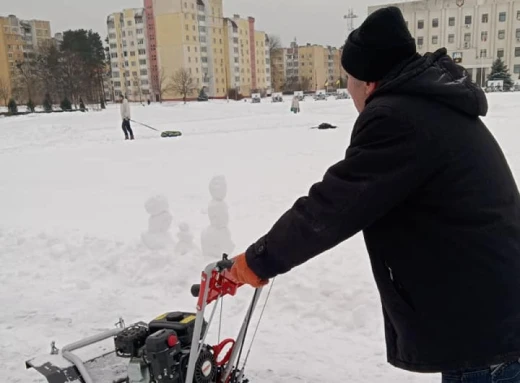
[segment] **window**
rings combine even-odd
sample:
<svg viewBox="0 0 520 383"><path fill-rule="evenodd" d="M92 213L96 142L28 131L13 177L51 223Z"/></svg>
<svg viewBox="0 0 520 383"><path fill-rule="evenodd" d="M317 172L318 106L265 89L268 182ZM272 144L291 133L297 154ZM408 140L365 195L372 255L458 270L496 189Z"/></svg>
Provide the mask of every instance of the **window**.
<svg viewBox="0 0 520 383"><path fill-rule="evenodd" d="M146 54L146 50L144 49L139 49L138 52L139 55L144 55Z"/></svg>
<svg viewBox="0 0 520 383"><path fill-rule="evenodd" d="M517 28L516 31L516 38L519 39L520 37L520 28Z"/></svg>
<svg viewBox="0 0 520 383"><path fill-rule="evenodd" d="M515 47L515 57L520 57L520 47Z"/></svg>
<svg viewBox="0 0 520 383"><path fill-rule="evenodd" d="M448 43L452 44L454 43L455 35L453 34L449 34L448 37Z"/></svg>
<svg viewBox="0 0 520 383"><path fill-rule="evenodd" d="M433 20L432 18L432 26L433 28L437 28L439 26L439 22L438 18L434 18Z"/></svg>
<svg viewBox="0 0 520 383"><path fill-rule="evenodd" d="M505 30L499 30L498 33L498 39L505 39Z"/></svg>
<svg viewBox="0 0 520 383"><path fill-rule="evenodd" d="M506 20L506 12L500 12L499 15L499 22L505 22Z"/></svg>
<svg viewBox="0 0 520 383"><path fill-rule="evenodd" d="M480 52L480 58L484 58L487 57L487 50L485 49L481 49Z"/></svg>
<svg viewBox="0 0 520 383"><path fill-rule="evenodd" d="M146 65L146 60L144 59L140 59L139 62L140 65Z"/></svg>
<svg viewBox="0 0 520 383"><path fill-rule="evenodd" d="M504 49L498 49L497 52L497 57L499 58L503 58L504 56Z"/></svg>
<svg viewBox="0 0 520 383"><path fill-rule="evenodd" d="M432 44L434 45L438 44L438 36L432 36Z"/></svg>
<svg viewBox="0 0 520 383"><path fill-rule="evenodd" d="M468 42L468 44L471 40L471 33L466 33L464 36L464 42Z"/></svg>
<svg viewBox="0 0 520 383"><path fill-rule="evenodd" d="M424 27L424 20L419 20L417 26L418 29L423 29Z"/></svg>
<svg viewBox="0 0 520 383"><path fill-rule="evenodd" d="M451 26L455 26L455 17L450 17L449 20L448 25Z"/></svg>
<svg viewBox="0 0 520 383"><path fill-rule="evenodd" d="M127 26L132 26L132 21L127 21Z"/></svg>
<svg viewBox="0 0 520 383"><path fill-rule="evenodd" d="M140 70L141 77L142 76L144 76L148 74L147 70L145 69L144 69Z"/></svg>
<svg viewBox="0 0 520 383"><path fill-rule="evenodd" d="M482 14L482 23L488 23L488 14Z"/></svg>
<svg viewBox="0 0 520 383"><path fill-rule="evenodd" d="M417 44L418 46L422 46L423 44L423 37L418 37L417 40Z"/></svg>
<svg viewBox="0 0 520 383"><path fill-rule="evenodd" d="M472 16L468 15L469 16L465 16L465 24L468 25L472 23Z"/></svg>
<svg viewBox="0 0 520 383"><path fill-rule="evenodd" d="M516 74L520 74L520 65L514 65L513 70L514 73Z"/></svg>
<svg viewBox="0 0 520 383"><path fill-rule="evenodd" d="M482 31L481 34L481 41L485 42L486 40L487 42L488 32L486 31Z"/></svg>
<svg viewBox="0 0 520 383"><path fill-rule="evenodd" d="M517 12L517 20L520 20L520 10L518 11Z"/></svg>

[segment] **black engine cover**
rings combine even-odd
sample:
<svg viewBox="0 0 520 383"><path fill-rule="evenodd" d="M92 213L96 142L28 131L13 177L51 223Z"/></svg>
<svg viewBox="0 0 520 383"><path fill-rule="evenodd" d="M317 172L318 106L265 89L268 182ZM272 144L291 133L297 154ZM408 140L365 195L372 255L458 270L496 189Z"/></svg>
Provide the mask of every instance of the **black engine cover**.
<svg viewBox="0 0 520 383"><path fill-rule="evenodd" d="M194 329L196 317L196 314L192 313L176 312L171 312L159 316L149 323L149 328L150 334L152 334L159 330L168 329L174 330L183 348L191 345ZM207 323L204 319L201 334L201 340L207 326Z"/></svg>
<svg viewBox="0 0 520 383"><path fill-rule="evenodd" d="M116 353L119 357L129 358L134 357L139 357L141 353L141 349L145 344L146 340L150 333L148 327L145 323L137 323L133 325L126 328L120 333L116 336L114 340Z"/></svg>

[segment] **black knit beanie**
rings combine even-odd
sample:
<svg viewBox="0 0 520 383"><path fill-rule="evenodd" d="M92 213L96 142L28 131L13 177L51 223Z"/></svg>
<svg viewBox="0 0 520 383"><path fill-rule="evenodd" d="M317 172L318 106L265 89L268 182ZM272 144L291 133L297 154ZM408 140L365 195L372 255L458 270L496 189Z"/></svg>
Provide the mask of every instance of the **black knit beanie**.
<svg viewBox="0 0 520 383"><path fill-rule="evenodd" d="M343 50L341 61L343 67L347 73L362 81L373 82L381 80L395 66L416 53L416 44L407 27L403 16L399 8L393 6L380 9L369 15L359 28L355 29L348 37Z"/></svg>

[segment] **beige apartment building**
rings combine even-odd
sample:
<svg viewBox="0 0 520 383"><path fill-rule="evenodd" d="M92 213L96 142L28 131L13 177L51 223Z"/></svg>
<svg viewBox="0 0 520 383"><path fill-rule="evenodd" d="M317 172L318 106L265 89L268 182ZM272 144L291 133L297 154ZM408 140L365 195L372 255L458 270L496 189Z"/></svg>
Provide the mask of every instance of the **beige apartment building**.
<svg viewBox="0 0 520 383"><path fill-rule="evenodd" d="M281 48L274 51L272 57L272 74L274 87L276 91L292 91L296 90L311 91L322 90L320 89L330 90L338 88L340 84L339 80L341 76L345 80L345 74L341 67L341 50L333 47L308 44L299 47L294 41L289 48Z"/></svg>
<svg viewBox="0 0 520 383"><path fill-rule="evenodd" d="M148 100L151 96L150 87L150 69L148 63L148 45L146 33L146 15L143 8L137 8L135 9L126 9L121 12L110 14L107 19L108 34L111 62L112 87L113 97L117 100L121 94L126 95L129 100L143 102Z"/></svg>
<svg viewBox="0 0 520 383"><path fill-rule="evenodd" d="M484 86L494 60L501 58L508 67L514 79L520 78L520 0L466 0L460 8L455 1L429 0L423 0L404 3L393 4L401 9L410 31L416 40L418 50L421 54L434 51L442 47L446 47L449 55L464 66L477 84ZM369 7L368 14L391 4Z"/></svg>
<svg viewBox="0 0 520 383"><path fill-rule="evenodd" d="M38 49L53 41L51 35L50 21L34 20L22 20L13 15L5 17L0 17L0 85L7 88L11 91L18 75L16 63L31 59ZM6 103L0 97L0 105Z"/></svg>

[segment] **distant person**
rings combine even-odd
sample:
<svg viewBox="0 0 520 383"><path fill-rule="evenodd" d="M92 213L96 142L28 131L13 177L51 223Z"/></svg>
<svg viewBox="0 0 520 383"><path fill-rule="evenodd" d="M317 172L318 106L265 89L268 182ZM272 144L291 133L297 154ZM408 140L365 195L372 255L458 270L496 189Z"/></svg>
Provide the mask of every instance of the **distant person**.
<svg viewBox="0 0 520 383"><path fill-rule="evenodd" d="M271 279L305 263L362 231L381 300L388 362L397 368L420 373L441 373L443 383L520 383L520 197L517 185L502 149L481 119L488 111L487 95L472 80L470 75L447 54L446 47L420 56L399 7L385 7L369 15L360 27L349 35L342 54L342 65L348 75L348 89L359 115L354 125L345 157L329 168L321 181L317 182L282 215L269 231L234 259L231 275L236 281L256 287L264 286ZM354 283L343 277L338 283L346 286ZM324 315L342 316L337 304L335 311Z"/></svg>
<svg viewBox="0 0 520 383"><path fill-rule="evenodd" d="M130 135L130 140L134 140L134 136L131 127L130 123L131 115L130 107L129 103L127 99L124 95L121 95L121 102L120 109L122 121L122 128L124 132L125 136L125 139L128 140Z"/></svg>
<svg viewBox="0 0 520 383"><path fill-rule="evenodd" d="M296 95L295 94L292 100L291 109L291 111L295 114L296 114L300 112L299 97Z"/></svg>

